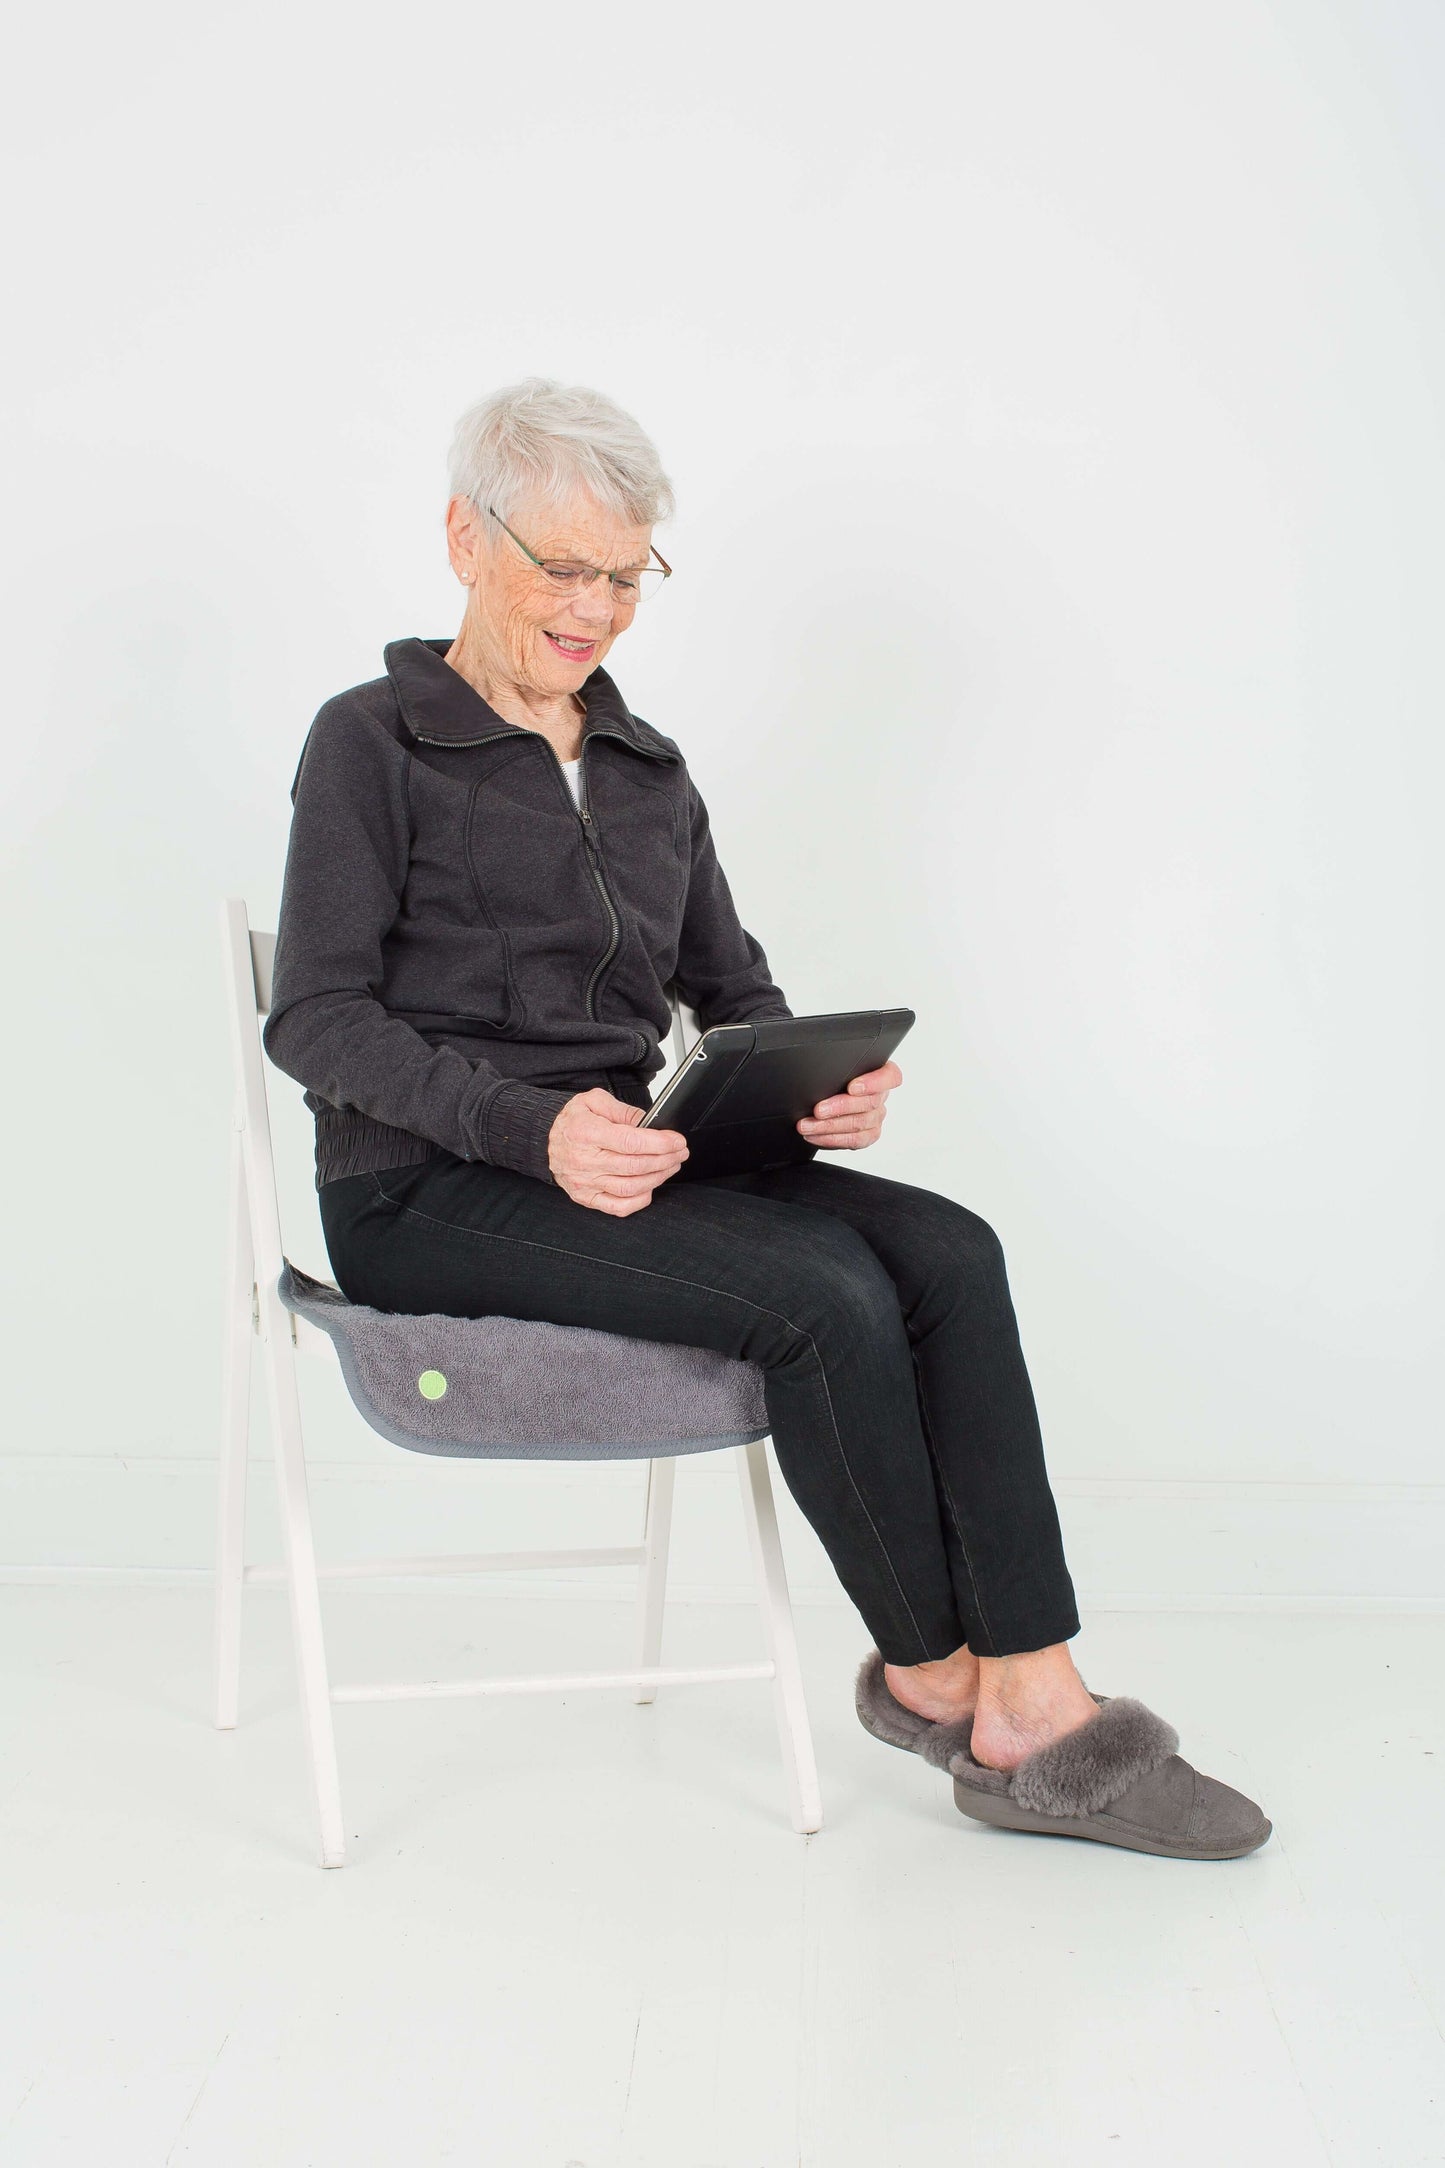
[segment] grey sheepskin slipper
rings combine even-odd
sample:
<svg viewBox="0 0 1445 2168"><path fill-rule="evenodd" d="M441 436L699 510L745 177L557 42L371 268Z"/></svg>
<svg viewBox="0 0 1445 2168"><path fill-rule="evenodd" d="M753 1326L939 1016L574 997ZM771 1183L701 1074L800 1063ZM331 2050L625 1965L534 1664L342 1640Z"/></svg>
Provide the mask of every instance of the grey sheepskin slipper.
<svg viewBox="0 0 1445 2168"><path fill-rule="evenodd" d="M875 1648L864 1660L857 1673L855 1705L864 1728L887 1743L916 1753L953 1777L955 1803L964 1814L993 1826L1036 1833L1081 1837L1163 1856L1212 1860L1235 1858L1259 1848L1273 1828L1255 1803L1221 1782L1203 1775L1179 1756L1177 1731L1136 1699L1094 1696L1100 1715L1061 1739L1031 1754L1010 1774L976 1763L970 1751L972 1718L953 1724L934 1723L905 1708L887 1687L882 1656Z"/></svg>

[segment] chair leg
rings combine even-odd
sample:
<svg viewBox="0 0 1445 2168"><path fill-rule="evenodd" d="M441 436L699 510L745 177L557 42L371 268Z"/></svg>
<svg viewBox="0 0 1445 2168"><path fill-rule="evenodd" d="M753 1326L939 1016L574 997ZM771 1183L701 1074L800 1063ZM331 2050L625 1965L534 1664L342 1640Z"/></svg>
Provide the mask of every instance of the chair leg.
<svg viewBox="0 0 1445 2168"><path fill-rule="evenodd" d="M649 1461L643 1539L646 1557L638 1573L639 1668L657 1667L660 1663L676 1461L674 1457ZM641 1684L634 1688L633 1698L638 1704L655 1701L657 1686Z"/></svg>
<svg viewBox="0 0 1445 2168"><path fill-rule="evenodd" d="M800 1833L814 1833L822 1827L823 1811L768 1462L766 1440L758 1440L736 1449L745 1517L756 1570L769 1652L774 1664L774 1701L793 1825Z"/></svg>
<svg viewBox="0 0 1445 2168"><path fill-rule="evenodd" d="M247 1472L250 1426L254 1280L254 1262L246 1195L242 1133L238 1125L232 1131L230 1171L230 1210L222 1357L222 1430L219 1461L216 1540L216 1576L213 1645L213 1702L215 1727L225 1729L236 1726L238 1709Z"/></svg>
<svg viewBox="0 0 1445 2168"><path fill-rule="evenodd" d="M289 1316L272 1285L262 1295L262 1316L274 1453L304 1737L312 1778L322 1866L343 1866L345 1851L335 1740L303 1444L300 1407Z"/></svg>

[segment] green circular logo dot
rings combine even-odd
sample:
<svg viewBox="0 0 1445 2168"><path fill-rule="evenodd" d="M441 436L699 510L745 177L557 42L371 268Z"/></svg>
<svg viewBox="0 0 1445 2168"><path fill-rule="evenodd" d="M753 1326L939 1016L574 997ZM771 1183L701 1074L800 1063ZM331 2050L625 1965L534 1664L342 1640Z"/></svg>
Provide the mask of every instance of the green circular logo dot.
<svg viewBox="0 0 1445 2168"><path fill-rule="evenodd" d="M434 1369L429 1369L420 1374L418 1381L418 1388L422 1396L429 1401L437 1401L446 1394L448 1387L447 1380L444 1374Z"/></svg>

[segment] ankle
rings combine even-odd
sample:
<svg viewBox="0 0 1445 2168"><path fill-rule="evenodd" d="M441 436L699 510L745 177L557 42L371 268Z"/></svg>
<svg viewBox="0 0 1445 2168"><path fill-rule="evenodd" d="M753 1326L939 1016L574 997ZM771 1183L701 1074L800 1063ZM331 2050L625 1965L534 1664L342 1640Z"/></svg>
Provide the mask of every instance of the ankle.
<svg viewBox="0 0 1445 2168"><path fill-rule="evenodd" d="M948 1657L911 1666L884 1665L885 1680L894 1697L913 1712L932 1722L959 1722L972 1714L979 1699L980 1664L978 1659L965 1645Z"/></svg>
<svg viewBox="0 0 1445 2168"><path fill-rule="evenodd" d="M984 1657L980 1663L980 1691L983 1699L1023 1709L1054 1704L1077 1704L1090 1698L1076 1668L1067 1642L1043 1648L1000 1657Z"/></svg>
<svg viewBox="0 0 1445 2168"><path fill-rule="evenodd" d="M1031 1753L1054 1742L1096 1716L1099 1709L1075 1669L1065 1643L1019 1657L984 1660L974 1721L972 1750L976 1759L989 1766L1010 1771Z"/></svg>

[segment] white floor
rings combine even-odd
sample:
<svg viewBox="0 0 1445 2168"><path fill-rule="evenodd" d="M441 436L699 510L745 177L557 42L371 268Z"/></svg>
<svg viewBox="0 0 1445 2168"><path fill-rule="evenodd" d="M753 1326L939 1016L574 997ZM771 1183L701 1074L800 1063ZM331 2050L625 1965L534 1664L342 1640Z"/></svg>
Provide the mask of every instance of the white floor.
<svg viewBox="0 0 1445 2168"><path fill-rule="evenodd" d="M1264 1800L1277 1825L1270 1845L1240 1863L1187 1864L983 1830L957 1815L946 1779L865 1736L851 1712L851 1675L867 1637L850 1611L799 1611L828 1821L807 1841L788 1826L767 1686L681 1688L640 1709L623 1694L340 1706L337 1713L351 1863L330 1873L315 1864L281 1592L249 1592L242 1728L223 1735L209 1727L209 1608L200 1587L2 1587L4 1769L0 1776L0 2160L6 2168L432 2168L903 2168L926 2160L1030 2168L1356 2168L1445 2162L1445 1879L1441 1870L1445 1618L1114 1615L1090 1618L1075 1650L1096 1690L1138 1694L1179 1726L1190 1758ZM629 1612L609 1602L542 1601L455 1582L423 1591L327 1591L336 1680L610 1661L626 1652ZM759 1645L748 1611L680 1606L669 1619L667 1660L745 1660Z"/></svg>

